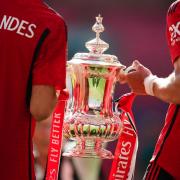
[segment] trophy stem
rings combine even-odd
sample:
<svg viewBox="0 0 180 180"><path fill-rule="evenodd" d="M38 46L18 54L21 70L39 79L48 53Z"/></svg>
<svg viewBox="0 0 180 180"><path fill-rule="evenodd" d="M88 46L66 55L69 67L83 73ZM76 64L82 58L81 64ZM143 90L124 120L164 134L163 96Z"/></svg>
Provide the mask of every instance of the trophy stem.
<svg viewBox="0 0 180 180"><path fill-rule="evenodd" d="M85 140L79 139L77 142L76 146L71 150L63 153L63 156L70 157L90 158L94 158L109 159L113 159L114 157L110 151L104 149L102 145L104 143L100 140L94 139L87 139Z"/></svg>

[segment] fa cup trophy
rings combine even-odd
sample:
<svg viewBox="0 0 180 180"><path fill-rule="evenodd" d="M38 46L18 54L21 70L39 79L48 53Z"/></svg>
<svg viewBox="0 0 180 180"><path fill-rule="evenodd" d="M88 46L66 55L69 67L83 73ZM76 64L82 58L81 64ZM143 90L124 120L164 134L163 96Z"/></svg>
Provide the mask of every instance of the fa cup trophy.
<svg viewBox="0 0 180 180"><path fill-rule="evenodd" d="M113 55L105 54L104 53L110 46L100 38L100 34L104 31L104 27L102 23L103 18L99 15L96 19L96 22L92 29L96 34L96 38L86 43L86 47L89 51L89 53L79 53L75 54L73 58L68 62L67 73L70 80L70 84L71 88L70 90L71 97L68 102L66 109L66 113L63 128L63 133L66 138L70 140L76 141L76 146L72 149L63 153L64 156L72 157L98 157L104 159L111 159L114 157L110 151L104 149L104 143L116 140L121 134L123 130L123 124L120 119L119 112L115 112L113 104L113 96L115 84L117 81L119 72L125 67L119 62L117 57Z"/></svg>
<svg viewBox="0 0 180 180"><path fill-rule="evenodd" d="M124 72L124 67L118 60L116 56L103 53L110 47L107 43L100 39L100 35L104 30L102 23L103 18L99 15L96 19L96 22L92 29L96 34L96 38L86 43L86 46L90 53L77 53L67 64L67 85L69 93L65 90L62 90L58 98L58 102L55 110L52 116L52 123L50 137L50 142L48 154L48 163L47 167L46 180L57 180L59 167L62 142L62 134L69 140L76 141L76 147L66 150L63 154L64 156L73 157L100 158L103 159L110 159L114 158L112 164L108 180L115 180L119 179L126 180L131 180L133 177L138 146L138 137L135 122L131 108L135 95L134 93L125 94L114 104L113 98L114 88L118 78L119 74ZM116 140L118 139L114 155L114 157L110 151L104 149L104 143ZM127 74L128 72L134 70L132 66L125 70ZM70 97L68 100L68 95L70 93Z"/></svg>

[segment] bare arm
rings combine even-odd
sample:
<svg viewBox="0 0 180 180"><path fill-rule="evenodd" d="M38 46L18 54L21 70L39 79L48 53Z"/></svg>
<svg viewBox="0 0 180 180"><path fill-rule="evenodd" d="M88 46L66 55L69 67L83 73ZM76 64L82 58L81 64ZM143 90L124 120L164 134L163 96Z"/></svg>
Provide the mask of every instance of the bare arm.
<svg viewBox="0 0 180 180"><path fill-rule="evenodd" d="M175 61L174 66L175 71L166 78L158 78L157 82L156 80L153 86L154 95L160 99L167 102L171 103L180 104L180 57Z"/></svg>
<svg viewBox="0 0 180 180"><path fill-rule="evenodd" d="M30 111L32 115L37 121L41 121L46 119L50 116L54 109L57 102L57 98L55 88L51 86L41 85L34 85L32 88L32 94L30 104Z"/></svg>

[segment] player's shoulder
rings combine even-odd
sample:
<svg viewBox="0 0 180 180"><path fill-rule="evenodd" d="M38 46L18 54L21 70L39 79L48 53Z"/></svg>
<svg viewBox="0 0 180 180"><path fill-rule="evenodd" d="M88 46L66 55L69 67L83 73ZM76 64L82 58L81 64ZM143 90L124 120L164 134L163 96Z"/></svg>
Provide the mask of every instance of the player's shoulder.
<svg viewBox="0 0 180 180"><path fill-rule="evenodd" d="M42 17L41 18L46 24L58 26L66 26L66 24L64 18L62 16L49 6L47 4L43 3L41 7L40 16L38 17Z"/></svg>
<svg viewBox="0 0 180 180"><path fill-rule="evenodd" d="M179 13L180 15L180 0L177 0L171 4L168 10L168 15L172 15L176 13Z"/></svg>
<svg viewBox="0 0 180 180"><path fill-rule="evenodd" d="M65 24L64 18L58 13L56 11L46 4L44 4L44 8L48 11L46 12L51 15L51 19L58 23L62 23Z"/></svg>

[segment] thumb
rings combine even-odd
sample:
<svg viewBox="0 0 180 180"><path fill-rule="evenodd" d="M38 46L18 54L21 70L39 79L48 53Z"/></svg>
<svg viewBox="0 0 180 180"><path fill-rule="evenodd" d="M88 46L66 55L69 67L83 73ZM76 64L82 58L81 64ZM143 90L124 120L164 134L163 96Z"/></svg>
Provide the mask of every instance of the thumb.
<svg viewBox="0 0 180 180"><path fill-rule="evenodd" d="M137 67L140 65L141 65L139 61L138 60L134 60L132 66Z"/></svg>

